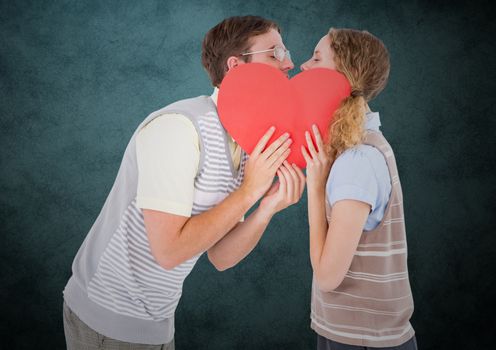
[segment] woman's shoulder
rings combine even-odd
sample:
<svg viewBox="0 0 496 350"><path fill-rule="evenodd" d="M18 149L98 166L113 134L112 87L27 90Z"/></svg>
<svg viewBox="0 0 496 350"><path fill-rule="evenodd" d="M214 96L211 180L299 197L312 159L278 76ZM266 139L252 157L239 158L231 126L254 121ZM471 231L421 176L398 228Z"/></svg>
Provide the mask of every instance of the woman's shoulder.
<svg viewBox="0 0 496 350"><path fill-rule="evenodd" d="M344 152L337 158L335 163L338 164L348 163L355 164L372 162L374 163L384 159L384 157L380 151L376 148L370 145L360 144L348 149Z"/></svg>
<svg viewBox="0 0 496 350"><path fill-rule="evenodd" d="M385 157L378 149L370 145L359 144L343 152L335 161L331 169L331 176L338 176L341 174L346 177L369 177L378 179L379 178L388 178L389 172Z"/></svg>

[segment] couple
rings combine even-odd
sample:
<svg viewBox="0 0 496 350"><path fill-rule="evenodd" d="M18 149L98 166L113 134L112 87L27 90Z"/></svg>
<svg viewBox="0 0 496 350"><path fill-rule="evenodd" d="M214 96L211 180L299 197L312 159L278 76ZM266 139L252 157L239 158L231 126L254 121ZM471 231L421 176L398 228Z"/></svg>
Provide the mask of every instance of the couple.
<svg viewBox="0 0 496 350"><path fill-rule="evenodd" d="M236 66L250 62L264 63L279 69L285 74L294 67L280 35L280 30L276 23L260 17L246 16L225 19L206 34L202 48L202 62L215 88L213 94L179 101L149 115L136 130L127 147L115 182L101 212L79 250L72 265L72 275L64 290L64 329L68 349L174 349L174 313L181 296L183 282L203 252L207 252L209 260L220 272L235 265L255 247L274 214L297 202L307 183L310 241L310 253L313 275L311 326L317 333L318 349L360 349L367 348L416 349L414 333L409 322L413 309L406 262L406 244L401 191L393 152L379 130L379 115L370 111L367 103L381 92L386 84L389 72L389 55L382 42L367 32L344 29L331 29L319 42L312 57L300 67L304 70L318 67L334 69L344 74L351 84L352 94L341 103L330 126L330 142L325 145L316 127L306 134L308 149L301 149L307 164L307 178L297 166L287 162L291 141L288 133L267 144L275 129L269 129L248 157L225 131L218 118L216 106L218 87L227 73ZM260 199L259 207L245 220L244 215Z"/></svg>

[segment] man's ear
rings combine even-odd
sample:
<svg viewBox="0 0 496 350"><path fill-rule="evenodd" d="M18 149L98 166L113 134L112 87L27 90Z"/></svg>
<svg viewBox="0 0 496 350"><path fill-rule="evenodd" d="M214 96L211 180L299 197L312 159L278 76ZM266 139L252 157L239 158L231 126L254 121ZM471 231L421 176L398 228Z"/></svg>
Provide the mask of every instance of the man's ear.
<svg viewBox="0 0 496 350"><path fill-rule="evenodd" d="M232 56L230 56L227 60L227 72L239 65L242 61L238 58L240 57Z"/></svg>

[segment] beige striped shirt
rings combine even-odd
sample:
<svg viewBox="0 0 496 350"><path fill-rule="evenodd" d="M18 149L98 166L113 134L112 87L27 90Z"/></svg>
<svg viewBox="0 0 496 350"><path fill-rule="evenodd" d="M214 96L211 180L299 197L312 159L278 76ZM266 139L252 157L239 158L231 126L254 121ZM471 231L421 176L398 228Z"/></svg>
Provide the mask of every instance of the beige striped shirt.
<svg viewBox="0 0 496 350"><path fill-rule="evenodd" d="M342 283L332 292L320 292L314 278L312 290L311 327L320 335L337 342L353 345L373 347L389 347L401 345L414 335L414 331L409 321L413 312L413 300L408 277L406 232L404 221L402 194L395 158L391 147L381 133L369 130L363 143L376 147L385 157L392 183L391 195L381 223L373 230L362 234L350 267ZM330 219L331 207L326 203L327 218Z"/></svg>

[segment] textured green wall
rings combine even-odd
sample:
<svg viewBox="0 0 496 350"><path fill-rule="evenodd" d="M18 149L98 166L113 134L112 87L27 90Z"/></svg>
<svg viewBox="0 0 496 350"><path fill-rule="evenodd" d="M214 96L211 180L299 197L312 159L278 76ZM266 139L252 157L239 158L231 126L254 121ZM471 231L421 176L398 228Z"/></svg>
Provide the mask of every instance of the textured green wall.
<svg viewBox="0 0 496 350"><path fill-rule="evenodd" d="M382 39L391 51L392 71L388 87L371 106L382 113L383 130L396 151L404 191L409 247L409 266L416 308L413 321L421 349L482 349L490 343L494 329L495 249L494 229L495 161L495 11L487 3L445 3L377 1L274 1L270 2L208 1L180 2L150 1L0 1L0 204L1 256L0 284L2 348L64 349L61 312L63 288L69 276L72 259L98 213L113 182L126 145L135 127L148 113L176 100L212 92L200 62L201 41L206 31L228 15L258 14L278 21L283 29L283 38L298 66L309 57L317 41L331 26L367 29ZM311 271L309 266L306 199L275 217L255 251L235 268L219 274L203 257L186 281L176 320L176 345L178 349L314 349L316 337L309 327Z"/></svg>

